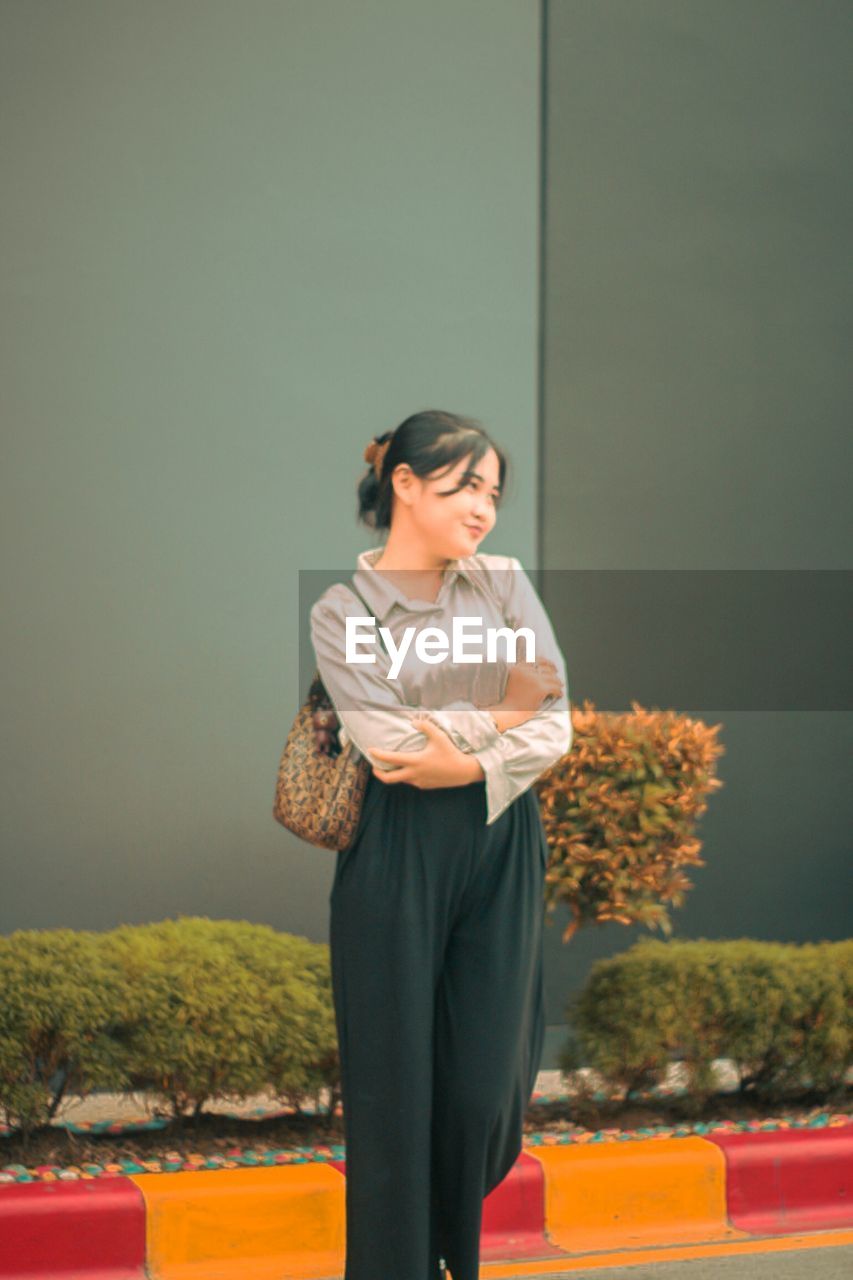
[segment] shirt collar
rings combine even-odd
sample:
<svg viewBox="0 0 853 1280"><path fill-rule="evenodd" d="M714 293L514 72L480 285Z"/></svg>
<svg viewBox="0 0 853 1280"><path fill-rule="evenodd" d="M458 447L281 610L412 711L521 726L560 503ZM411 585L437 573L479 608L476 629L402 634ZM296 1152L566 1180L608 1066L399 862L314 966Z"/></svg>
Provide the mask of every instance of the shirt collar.
<svg viewBox="0 0 853 1280"><path fill-rule="evenodd" d="M408 600L401 588L380 572L374 572L374 564L381 554L383 547L376 547L360 552L357 558L357 568L353 575L353 583L373 609L378 620L382 622L393 607L395 603L409 612L428 611L435 607L435 602ZM474 584L473 557L449 559L445 574L445 585L453 583L458 575L470 584Z"/></svg>

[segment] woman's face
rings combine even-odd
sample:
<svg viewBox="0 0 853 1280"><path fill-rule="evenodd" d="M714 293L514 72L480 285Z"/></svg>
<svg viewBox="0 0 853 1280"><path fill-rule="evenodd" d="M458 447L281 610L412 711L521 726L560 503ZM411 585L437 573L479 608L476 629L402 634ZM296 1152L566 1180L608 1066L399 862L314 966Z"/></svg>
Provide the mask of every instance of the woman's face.
<svg viewBox="0 0 853 1280"><path fill-rule="evenodd" d="M412 520L428 545L441 557L458 558L473 555L482 541L493 528L497 517L496 503L499 495L499 459L494 449L490 448L477 463L472 463L470 455L461 459L448 471L439 470L424 478L412 477L414 499L410 508ZM447 493L460 484L469 467L472 473L456 493Z"/></svg>

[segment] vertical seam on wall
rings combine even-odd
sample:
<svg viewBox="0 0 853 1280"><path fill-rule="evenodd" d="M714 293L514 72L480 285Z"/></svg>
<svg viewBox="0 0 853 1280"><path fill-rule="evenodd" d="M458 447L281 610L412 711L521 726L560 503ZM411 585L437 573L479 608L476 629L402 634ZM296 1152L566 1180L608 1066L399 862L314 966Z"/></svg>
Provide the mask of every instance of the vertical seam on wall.
<svg viewBox="0 0 853 1280"><path fill-rule="evenodd" d="M539 77L539 110L538 133L539 155L538 196L539 208L538 231L537 343L536 402L536 470L534 500L536 516L535 527L536 588L541 596L541 572L544 567L544 502L545 448L544 403L545 355L545 320L546 196L548 59L547 54L548 30L548 0L540 0Z"/></svg>

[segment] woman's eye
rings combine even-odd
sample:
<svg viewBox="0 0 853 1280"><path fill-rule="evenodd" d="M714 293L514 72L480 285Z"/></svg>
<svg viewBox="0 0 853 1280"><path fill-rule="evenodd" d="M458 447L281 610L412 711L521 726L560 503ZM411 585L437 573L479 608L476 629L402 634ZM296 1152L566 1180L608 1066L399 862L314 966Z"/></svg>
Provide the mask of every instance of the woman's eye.
<svg viewBox="0 0 853 1280"><path fill-rule="evenodd" d="M498 493L491 493L489 496L494 506L497 508L500 504L501 495ZM466 482L466 487L476 489L478 488L478 482L473 479Z"/></svg>

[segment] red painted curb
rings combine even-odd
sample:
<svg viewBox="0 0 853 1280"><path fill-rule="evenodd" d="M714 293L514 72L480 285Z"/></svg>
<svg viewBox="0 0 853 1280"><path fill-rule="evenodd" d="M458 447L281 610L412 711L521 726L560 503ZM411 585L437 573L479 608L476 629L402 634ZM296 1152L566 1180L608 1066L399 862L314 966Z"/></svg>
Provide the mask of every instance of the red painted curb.
<svg viewBox="0 0 853 1280"><path fill-rule="evenodd" d="M545 1234L544 1174L540 1163L522 1150L508 1176L484 1199L480 1241L480 1255L482 1262L534 1258L564 1257L564 1251L552 1245ZM329 1160L330 1164L346 1177L346 1160Z"/></svg>
<svg viewBox="0 0 853 1280"><path fill-rule="evenodd" d="M483 1201L483 1221L480 1230L480 1262L510 1262L526 1258L565 1258L566 1253L549 1242L544 1219L544 1176L540 1162L523 1151L506 1177Z"/></svg>
<svg viewBox="0 0 853 1280"><path fill-rule="evenodd" d="M60 1280L65 1276L77 1278L85 1270L87 1280L95 1280L101 1274L107 1280L145 1280L146 1233L144 1200L138 1188L126 1177L69 1182L14 1184L0 1188L0 1277L18 1280Z"/></svg>
<svg viewBox="0 0 853 1280"><path fill-rule="evenodd" d="M745 1231L762 1235L837 1228L853 1226L853 1124L823 1130L786 1130L752 1134L706 1135L707 1140L720 1146L726 1161L726 1191L728 1215L732 1225Z"/></svg>
<svg viewBox="0 0 853 1280"><path fill-rule="evenodd" d="M545 1233L545 1210L544 1175L541 1163L523 1151L503 1181L484 1199L480 1241L480 1257L483 1262L534 1258L565 1257L564 1251L551 1244Z"/></svg>
<svg viewBox="0 0 853 1280"><path fill-rule="evenodd" d="M75 1182L34 1182L0 1187L0 1280L81 1280L146 1280L146 1205L141 1189L131 1178L119 1176ZM725 1162L725 1211L730 1225L752 1237L783 1236L853 1227L853 1127L852 1123L828 1129L705 1135L701 1139L718 1147ZM565 1250L550 1242L546 1217L546 1170L532 1151L523 1150L505 1180L484 1199L480 1251L483 1264L566 1257ZM326 1161L345 1177L346 1162Z"/></svg>

